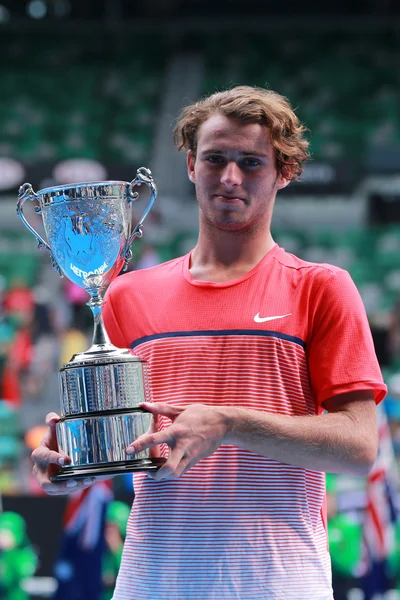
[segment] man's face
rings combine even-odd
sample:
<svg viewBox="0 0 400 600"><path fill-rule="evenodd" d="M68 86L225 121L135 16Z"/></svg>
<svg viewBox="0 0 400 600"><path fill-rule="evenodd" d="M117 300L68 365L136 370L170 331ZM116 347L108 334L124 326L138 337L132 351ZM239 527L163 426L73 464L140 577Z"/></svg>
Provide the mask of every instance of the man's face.
<svg viewBox="0 0 400 600"><path fill-rule="evenodd" d="M225 230L250 232L262 228L269 227L276 193L280 189L290 183L277 173L274 150L270 142L267 129L259 124L244 124L220 114L214 114L200 126L197 137L197 152L196 159L190 151L188 155L188 168L189 178L196 184L196 193L201 211L201 222L206 226Z"/></svg>

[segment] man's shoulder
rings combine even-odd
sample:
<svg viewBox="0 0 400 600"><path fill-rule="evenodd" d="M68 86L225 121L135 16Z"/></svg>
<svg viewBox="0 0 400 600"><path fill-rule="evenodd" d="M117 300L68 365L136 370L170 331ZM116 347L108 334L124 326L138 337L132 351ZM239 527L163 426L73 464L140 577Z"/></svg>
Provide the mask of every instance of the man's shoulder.
<svg viewBox="0 0 400 600"><path fill-rule="evenodd" d="M131 290L135 286L146 286L156 281L159 286L165 279L170 281L171 277L179 276L182 272L183 263L185 256L181 256L148 268L135 270L119 275L112 283L110 287L113 291L128 288Z"/></svg>
<svg viewBox="0 0 400 600"><path fill-rule="evenodd" d="M276 254L275 258L283 272L278 277L281 282L286 281L289 290L292 291L294 285L298 292L303 291L307 302L323 297L329 297L332 302L335 299L341 303L345 297L351 297L355 298L358 294L357 288L348 271L340 267L330 264L313 262L304 260L293 254L287 253L282 249Z"/></svg>
<svg viewBox="0 0 400 600"><path fill-rule="evenodd" d="M283 267L301 272L301 275L320 278L329 278L336 275L349 274L345 270L340 267L330 264L307 261L291 253L287 252L282 248L276 253L275 260Z"/></svg>

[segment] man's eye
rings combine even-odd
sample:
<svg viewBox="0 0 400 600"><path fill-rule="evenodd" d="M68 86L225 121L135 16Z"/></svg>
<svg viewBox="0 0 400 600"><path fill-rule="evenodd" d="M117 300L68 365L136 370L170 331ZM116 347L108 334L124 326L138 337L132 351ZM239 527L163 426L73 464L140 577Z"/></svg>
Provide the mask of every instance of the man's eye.
<svg viewBox="0 0 400 600"><path fill-rule="evenodd" d="M261 163L258 159L248 158L242 161L245 166L250 167L256 167L260 165Z"/></svg>
<svg viewBox="0 0 400 600"><path fill-rule="evenodd" d="M211 155L207 157L206 160L211 163L218 163L222 162L223 159L224 158L218 155Z"/></svg>

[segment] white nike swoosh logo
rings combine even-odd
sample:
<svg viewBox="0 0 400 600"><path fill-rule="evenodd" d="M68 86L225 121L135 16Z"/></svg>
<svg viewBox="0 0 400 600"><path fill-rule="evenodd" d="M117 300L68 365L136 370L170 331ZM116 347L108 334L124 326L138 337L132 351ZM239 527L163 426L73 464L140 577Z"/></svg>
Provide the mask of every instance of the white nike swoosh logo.
<svg viewBox="0 0 400 600"><path fill-rule="evenodd" d="M277 316L273 316L262 318L258 315L260 314L258 312L256 316L255 314L254 321L257 323L262 323L273 320L277 319L281 319L286 317L291 316L292 313L290 313L283 315Z"/></svg>

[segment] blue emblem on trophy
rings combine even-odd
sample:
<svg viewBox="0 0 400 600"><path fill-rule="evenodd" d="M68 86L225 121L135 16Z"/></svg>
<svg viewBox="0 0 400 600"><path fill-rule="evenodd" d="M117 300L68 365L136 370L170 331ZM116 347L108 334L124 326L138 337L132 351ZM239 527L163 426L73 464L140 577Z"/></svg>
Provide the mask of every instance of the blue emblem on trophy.
<svg viewBox="0 0 400 600"><path fill-rule="evenodd" d="M49 252L54 269L87 291L90 297L88 304L94 316L93 345L86 351L75 355L59 372L61 403L61 418L57 426L58 447L71 458L71 464L61 468L54 480L101 475L111 475L132 471L157 469L164 459L149 457L149 450L129 458L124 449L151 427L152 415L139 407L140 402L151 401L151 390L147 362L112 345L105 330L101 316L102 292L128 263L132 256L131 247L134 237L142 237L142 225L157 195L157 189L149 170L141 167L131 182L110 181L64 185L43 189L36 193L28 182L20 187L17 206L17 212L24 224L38 240L39 248L44 248ZM150 188L150 201L136 226L132 227L132 203L139 196L134 188L143 184ZM38 201L34 211L42 216L47 242L30 226L23 213L23 205L26 200Z"/></svg>

